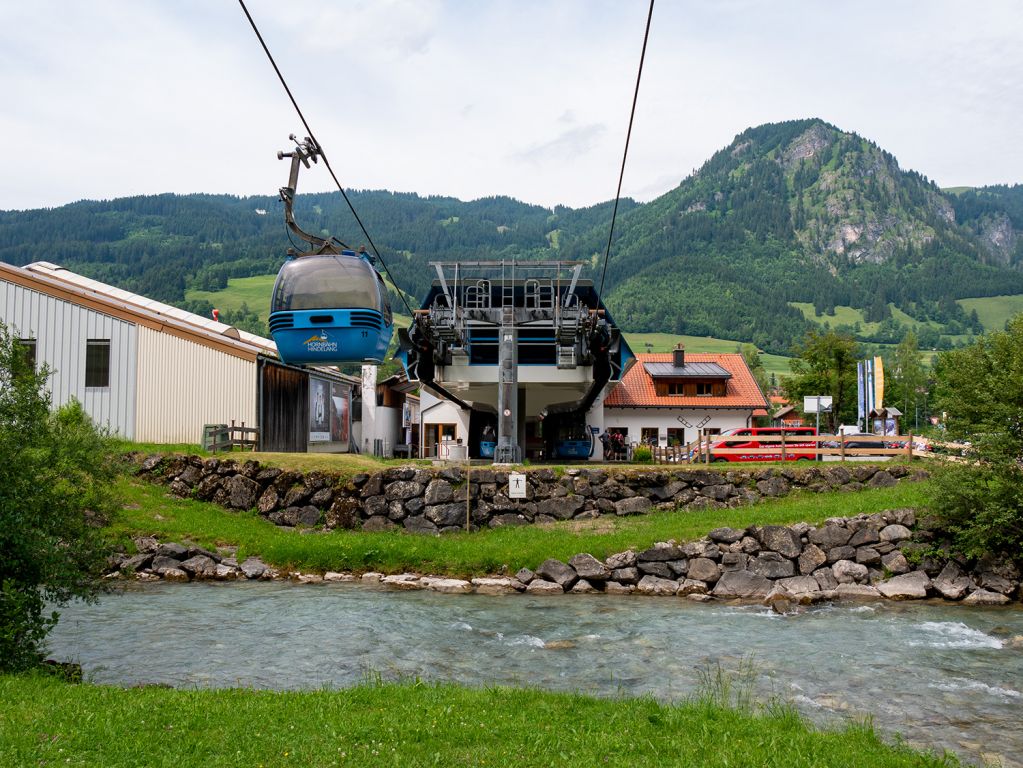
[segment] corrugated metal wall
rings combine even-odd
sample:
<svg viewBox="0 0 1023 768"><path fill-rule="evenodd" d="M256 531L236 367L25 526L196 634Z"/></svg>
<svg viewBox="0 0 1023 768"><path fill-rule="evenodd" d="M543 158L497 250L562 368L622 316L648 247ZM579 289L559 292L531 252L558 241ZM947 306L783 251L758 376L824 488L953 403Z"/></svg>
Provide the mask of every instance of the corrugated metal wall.
<svg viewBox="0 0 1023 768"><path fill-rule="evenodd" d="M279 452L303 452L307 450L309 431L309 375L304 371L285 367L267 360L263 362L261 376L262 396L260 450Z"/></svg>
<svg viewBox="0 0 1023 768"><path fill-rule="evenodd" d="M175 443L179 442L200 443L204 423L213 423L257 425L257 381L255 360L247 360L171 335L140 326L138 330L138 390L135 439L145 442Z"/></svg>
<svg viewBox="0 0 1023 768"><path fill-rule="evenodd" d="M135 415L134 404L136 387L137 329L134 324L108 316L6 281L0 281L0 320L12 328L19 338L37 338L37 364L46 363L54 371L50 383L54 405L62 405L73 397L78 399L96 423L130 439L135 438ZM108 388L85 388L86 341L91 339L105 339L110 341L110 379Z"/></svg>

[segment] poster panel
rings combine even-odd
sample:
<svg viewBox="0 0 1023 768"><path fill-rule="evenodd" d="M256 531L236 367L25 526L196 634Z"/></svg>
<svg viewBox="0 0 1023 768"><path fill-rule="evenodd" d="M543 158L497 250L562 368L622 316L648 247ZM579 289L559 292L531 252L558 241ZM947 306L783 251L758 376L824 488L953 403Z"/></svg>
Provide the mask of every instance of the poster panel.
<svg viewBox="0 0 1023 768"><path fill-rule="evenodd" d="M327 442L331 439L330 428L330 409L329 402L330 384L327 380L310 377L309 420L309 442Z"/></svg>
<svg viewBox="0 0 1023 768"><path fill-rule="evenodd" d="M330 393L330 441L349 444L350 434L351 410L350 406L351 398L351 389L349 385L332 381Z"/></svg>

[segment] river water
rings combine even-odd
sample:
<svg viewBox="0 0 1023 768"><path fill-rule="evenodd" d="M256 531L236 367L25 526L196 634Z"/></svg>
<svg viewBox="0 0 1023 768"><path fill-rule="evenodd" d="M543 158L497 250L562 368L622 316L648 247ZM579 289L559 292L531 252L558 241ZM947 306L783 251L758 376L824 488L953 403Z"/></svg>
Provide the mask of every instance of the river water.
<svg viewBox="0 0 1023 768"><path fill-rule="evenodd" d="M68 605L50 639L50 656L81 663L90 681L123 685L163 683L178 687L316 688L353 685L379 675L385 679L415 677L474 685L501 684L612 695L650 694L665 701L693 695L708 673L740 671L752 658L754 691L758 698L787 700L812 719L826 724L870 716L881 731L901 733L913 745L952 750L971 760L997 756L1007 768L1023 764L1023 608L977 609L931 603L882 603L818 607L782 617L762 607L698 604L679 599L624 596L502 597L392 591L352 584L299 585L271 581L267 583L133 585L92 605Z"/></svg>

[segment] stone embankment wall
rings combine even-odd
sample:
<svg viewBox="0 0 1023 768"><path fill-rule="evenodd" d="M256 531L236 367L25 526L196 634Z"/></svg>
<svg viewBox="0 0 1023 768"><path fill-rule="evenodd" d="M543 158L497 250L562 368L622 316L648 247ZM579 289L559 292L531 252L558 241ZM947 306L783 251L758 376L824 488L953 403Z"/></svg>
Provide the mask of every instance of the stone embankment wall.
<svg viewBox="0 0 1023 768"><path fill-rule="evenodd" d="M659 469L622 471L611 468L570 468L561 475L547 468L527 470L526 499L511 499L508 495L508 471L489 469L398 467L344 479L321 472L301 473L263 466L256 462L182 456L153 455L140 460L139 475L151 480L166 483L173 494L213 502L232 509L253 509L276 525L360 529L375 531L402 528L414 533L433 534L464 530L468 513L471 528L550 523L562 520L648 513L656 509L724 508L756 503L766 497L784 496L795 490L849 490L891 486L903 478L918 479L925 472L897 463L881 468L868 464L787 466L763 469Z"/></svg>
<svg viewBox="0 0 1023 768"><path fill-rule="evenodd" d="M111 565L111 576L183 581L291 578L304 582L363 581L401 590L424 589L452 593L509 594L631 594L684 597L694 600L732 599L763 600L782 612L792 603L809 604L830 600L921 599L935 596L974 605L1003 605L1021 597L1020 567L1008 559L988 557L977 560L938 558L928 554L935 546L935 533L918 525L912 509L900 509L869 515L830 519L818 528L804 523L791 526L751 526L745 529L717 528L697 542L662 542L642 551L628 550L602 560L580 552L566 562L548 558L533 570L524 568L513 576L503 574L466 580L406 573L394 575L328 572L324 575L279 572L253 557L240 563L228 553L216 553L175 543L162 544L150 537L136 539L136 555L119 555Z"/></svg>

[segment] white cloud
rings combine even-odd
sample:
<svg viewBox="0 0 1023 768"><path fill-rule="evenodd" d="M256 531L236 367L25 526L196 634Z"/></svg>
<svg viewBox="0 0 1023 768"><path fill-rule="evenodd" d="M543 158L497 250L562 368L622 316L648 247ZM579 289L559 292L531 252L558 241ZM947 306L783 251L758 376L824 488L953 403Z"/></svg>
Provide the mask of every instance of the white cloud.
<svg viewBox="0 0 1023 768"><path fill-rule="evenodd" d="M588 205L615 194L647 4L612 0L495 0L485 3L454 0L247 1L302 108L346 185L463 197L503 194L542 204ZM703 2L682 0L656 6L623 192L646 200L670 188L741 130L762 122L817 116L861 133L897 155L901 163L945 184L1023 182L1018 126L1023 107L1023 21L1014 0L976 4L951 0L863 1L855 7L807 0ZM304 132L241 12L234 4L196 0L95 0L87 4L42 0L0 5L0 136L0 208L58 205L72 200L169 191L274 194L288 171L275 157L290 132ZM301 181L305 190L329 189L329 178L319 169Z"/></svg>

